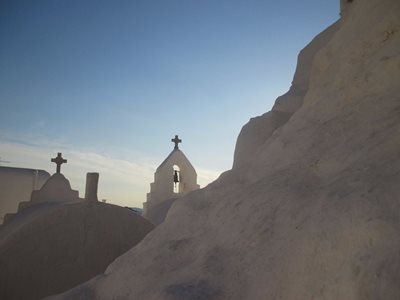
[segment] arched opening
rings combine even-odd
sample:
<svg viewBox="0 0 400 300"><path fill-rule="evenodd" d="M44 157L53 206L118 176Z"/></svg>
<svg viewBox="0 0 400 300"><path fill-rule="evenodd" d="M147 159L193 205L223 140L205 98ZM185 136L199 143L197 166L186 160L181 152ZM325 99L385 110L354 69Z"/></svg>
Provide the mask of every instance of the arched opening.
<svg viewBox="0 0 400 300"><path fill-rule="evenodd" d="M181 193L181 175L179 166L175 165L173 167L173 192L176 193Z"/></svg>

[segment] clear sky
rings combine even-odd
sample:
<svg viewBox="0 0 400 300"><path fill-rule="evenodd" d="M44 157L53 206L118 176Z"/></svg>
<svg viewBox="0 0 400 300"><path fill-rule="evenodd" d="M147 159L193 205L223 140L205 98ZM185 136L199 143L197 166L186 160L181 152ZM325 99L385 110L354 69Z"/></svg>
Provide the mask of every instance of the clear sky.
<svg viewBox="0 0 400 300"><path fill-rule="evenodd" d="M170 140L177 133L183 141L181 148L197 170L200 185L203 186L215 179L221 172L231 168L235 143L241 128L248 120L269 110L277 97L288 90L293 76L298 52L318 33L339 18L339 0L294 0L280 1L258 0L58 0L1 0L0 5L0 157L11 166L44 169L52 173L56 170L49 160L61 151L69 162L62 167L62 172L83 197L86 172L100 172L99 198L119 205L140 207L146 196L156 168L174 147Z"/></svg>

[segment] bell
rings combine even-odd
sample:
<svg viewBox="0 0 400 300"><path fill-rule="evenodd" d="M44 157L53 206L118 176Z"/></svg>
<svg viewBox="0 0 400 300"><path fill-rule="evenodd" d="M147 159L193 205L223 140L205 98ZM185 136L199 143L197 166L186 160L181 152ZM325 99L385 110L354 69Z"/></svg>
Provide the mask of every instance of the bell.
<svg viewBox="0 0 400 300"><path fill-rule="evenodd" d="M174 182L175 184L179 182L178 170L177 172L175 169L174 174Z"/></svg>

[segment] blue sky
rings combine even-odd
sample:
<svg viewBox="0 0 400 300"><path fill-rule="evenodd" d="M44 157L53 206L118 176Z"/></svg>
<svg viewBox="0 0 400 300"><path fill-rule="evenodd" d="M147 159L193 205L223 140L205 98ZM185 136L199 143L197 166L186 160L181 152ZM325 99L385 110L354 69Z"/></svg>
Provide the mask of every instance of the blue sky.
<svg viewBox="0 0 400 300"><path fill-rule="evenodd" d="M277 97L287 91L292 80L298 52L318 33L339 18L339 0L274 1L236 0L166 0L121 1L84 0L2 0L0 6L0 158L11 161L10 166L40 168L53 172L54 167L48 161L59 151L63 151L69 160L63 171L73 186L83 192L85 172L100 171L99 196L120 205L139 206L144 200L155 169L174 147L170 140L177 133L183 140L181 147L199 173L199 182L203 186L231 167L235 142L241 128L250 118L268 111Z"/></svg>

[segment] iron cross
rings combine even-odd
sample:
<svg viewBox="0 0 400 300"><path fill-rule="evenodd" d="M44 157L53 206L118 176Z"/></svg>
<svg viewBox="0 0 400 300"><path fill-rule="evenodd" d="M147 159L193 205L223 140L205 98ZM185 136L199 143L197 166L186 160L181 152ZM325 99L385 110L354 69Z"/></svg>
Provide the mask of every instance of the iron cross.
<svg viewBox="0 0 400 300"><path fill-rule="evenodd" d="M62 158L62 154L60 153L58 153L56 158L52 158L51 161L52 162L56 163L57 166L56 173L60 173L61 166L63 163L67 163L67 160Z"/></svg>
<svg viewBox="0 0 400 300"><path fill-rule="evenodd" d="M182 140L178 138L178 134L177 136L176 134L174 139L170 139L172 140L170 141L175 143L175 145L174 149L177 150L179 149L178 144L182 142Z"/></svg>

